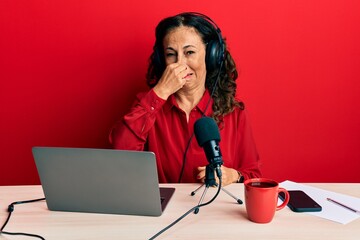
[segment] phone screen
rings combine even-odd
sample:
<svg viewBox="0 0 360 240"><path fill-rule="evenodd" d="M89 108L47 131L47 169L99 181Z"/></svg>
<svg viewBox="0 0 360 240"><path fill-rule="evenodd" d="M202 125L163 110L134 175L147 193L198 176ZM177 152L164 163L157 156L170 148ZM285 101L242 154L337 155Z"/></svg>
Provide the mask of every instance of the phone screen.
<svg viewBox="0 0 360 240"><path fill-rule="evenodd" d="M288 206L292 211L297 212L317 212L322 210L322 207L309 196L304 192L299 190L289 190L290 199L288 205ZM285 194L281 192L279 195L280 199L284 199Z"/></svg>

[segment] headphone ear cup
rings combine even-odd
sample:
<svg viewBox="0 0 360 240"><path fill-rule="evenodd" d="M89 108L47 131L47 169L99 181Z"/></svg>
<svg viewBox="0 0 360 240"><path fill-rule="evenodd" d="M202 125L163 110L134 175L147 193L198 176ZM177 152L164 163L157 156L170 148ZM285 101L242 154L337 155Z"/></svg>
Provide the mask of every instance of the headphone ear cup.
<svg viewBox="0 0 360 240"><path fill-rule="evenodd" d="M218 68L223 60L224 56L224 53L223 48L218 41L212 40L207 44L206 55L206 65L207 71L212 71Z"/></svg>

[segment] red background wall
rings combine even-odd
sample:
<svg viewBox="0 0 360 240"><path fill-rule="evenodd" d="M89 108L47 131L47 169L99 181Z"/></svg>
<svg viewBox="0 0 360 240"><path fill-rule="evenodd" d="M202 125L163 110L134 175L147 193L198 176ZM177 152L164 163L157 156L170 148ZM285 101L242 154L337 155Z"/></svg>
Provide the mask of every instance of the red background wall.
<svg viewBox="0 0 360 240"><path fill-rule="evenodd" d="M39 180L31 153L31 146L55 146L108 148L107 135L113 123L125 113L137 92L146 89L144 78L154 39L154 28L161 18L184 11L197 11L208 15L219 25L241 72L238 84L238 94L244 101L250 114L255 137L263 164L263 172L265 176L281 181L287 179L302 182L360 182L360 123L360 3L356 0L312 0L292 1L286 0L224 1L119 1L115 0L69 1L53 1L1 0L0 8L0 185L29 184L38 184Z"/></svg>

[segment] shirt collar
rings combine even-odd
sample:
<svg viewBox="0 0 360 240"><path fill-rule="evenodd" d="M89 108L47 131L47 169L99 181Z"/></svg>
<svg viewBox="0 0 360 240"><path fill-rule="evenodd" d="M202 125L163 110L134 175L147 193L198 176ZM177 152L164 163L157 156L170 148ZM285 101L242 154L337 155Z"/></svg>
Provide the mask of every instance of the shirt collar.
<svg viewBox="0 0 360 240"><path fill-rule="evenodd" d="M202 114L209 116L212 112L212 106L213 100L211 99L210 94L207 88L203 96L200 101L195 107L196 108L201 111ZM166 103L165 102L164 110L167 111L171 110L172 107L180 108L179 107L177 103L174 95L171 95L168 99ZM208 103L209 101L209 104L208 108L206 109ZM206 110L206 112L204 111Z"/></svg>
<svg viewBox="0 0 360 240"><path fill-rule="evenodd" d="M197 105L196 107L206 116L210 116L211 112L212 114L212 109L213 99L210 99L211 97L209 92L207 88L203 96L200 101ZM206 106L208 105L208 107ZM206 108L207 107L207 110Z"/></svg>

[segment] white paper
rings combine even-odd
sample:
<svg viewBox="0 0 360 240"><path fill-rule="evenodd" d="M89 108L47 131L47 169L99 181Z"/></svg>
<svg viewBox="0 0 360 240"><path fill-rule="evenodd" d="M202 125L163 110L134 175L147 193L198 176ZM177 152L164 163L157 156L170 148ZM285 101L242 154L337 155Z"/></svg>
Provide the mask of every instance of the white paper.
<svg viewBox="0 0 360 240"><path fill-rule="evenodd" d="M312 198L320 205L322 206L322 212L306 212L309 214L327 219L333 221L344 224L346 224L360 217L359 215L354 212L350 210L340 206L327 200L329 198L346 205L356 210L360 210L360 198L358 198L330 191L325 190L318 188L302 184L299 184L288 180L278 184L282 187L288 190L302 190Z"/></svg>

